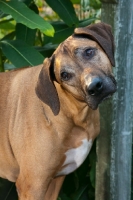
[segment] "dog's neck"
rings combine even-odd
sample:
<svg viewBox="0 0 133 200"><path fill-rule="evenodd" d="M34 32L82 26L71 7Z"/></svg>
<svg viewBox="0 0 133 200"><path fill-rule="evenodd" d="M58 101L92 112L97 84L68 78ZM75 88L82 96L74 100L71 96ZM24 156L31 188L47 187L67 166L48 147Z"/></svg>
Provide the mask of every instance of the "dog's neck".
<svg viewBox="0 0 133 200"><path fill-rule="evenodd" d="M77 135L77 130L81 132L82 134L83 132L85 133L81 135L87 134L89 139L90 138L92 139L94 138L98 135L99 131L99 113L98 109L96 110L92 110L87 104L87 103L77 99L70 93L60 86L60 85L61 84L55 83L55 88L56 86L57 93L61 94L59 97L60 106L60 110L59 114L55 116L53 112L53 115L52 116L50 112L50 116L46 111L44 114L45 117L47 122L53 126L53 130L57 131L60 138L62 138L62 141L66 139L65 138L69 137L67 136L72 133L72 131L76 132ZM60 124L60 126L56 127L56 124ZM41 106L43 105L42 103ZM45 111L45 106L44 109Z"/></svg>

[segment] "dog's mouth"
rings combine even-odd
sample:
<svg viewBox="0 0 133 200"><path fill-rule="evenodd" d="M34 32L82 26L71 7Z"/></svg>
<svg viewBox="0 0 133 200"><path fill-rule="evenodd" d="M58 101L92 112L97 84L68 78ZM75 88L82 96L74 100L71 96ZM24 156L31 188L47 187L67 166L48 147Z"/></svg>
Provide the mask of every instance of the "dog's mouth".
<svg viewBox="0 0 133 200"><path fill-rule="evenodd" d="M92 79L91 83L87 87L86 92L87 90L86 95L86 101L89 107L94 110L98 108L98 105L102 103L104 101L110 98L116 91L116 82L114 78L115 77L107 77L104 79L99 78L96 77Z"/></svg>

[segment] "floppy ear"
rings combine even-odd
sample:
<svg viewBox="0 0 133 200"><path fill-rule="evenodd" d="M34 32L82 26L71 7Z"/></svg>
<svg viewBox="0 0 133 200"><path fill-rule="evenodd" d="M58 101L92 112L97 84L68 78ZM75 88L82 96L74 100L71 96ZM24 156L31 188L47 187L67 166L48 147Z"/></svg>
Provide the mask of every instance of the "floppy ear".
<svg viewBox="0 0 133 200"><path fill-rule="evenodd" d="M41 71L40 72L36 88L36 93L40 100L47 104L51 109L54 114L54 115L58 115L58 114L60 110L60 105L58 96L55 85L54 85L53 81L53 77L51 73L52 66L51 65L51 60L48 58L47 57L44 61L43 65L44 65Z"/></svg>
<svg viewBox="0 0 133 200"><path fill-rule="evenodd" d="M82 28L76 28L74 32L74 35L80 35L89 36L87 37L97 42L102 48L105 52L109 59L113 67L115 65L114 56L114 40L111 30L111 26L104 23L98 23L96 24L90 25L86 27Z"/></svg>

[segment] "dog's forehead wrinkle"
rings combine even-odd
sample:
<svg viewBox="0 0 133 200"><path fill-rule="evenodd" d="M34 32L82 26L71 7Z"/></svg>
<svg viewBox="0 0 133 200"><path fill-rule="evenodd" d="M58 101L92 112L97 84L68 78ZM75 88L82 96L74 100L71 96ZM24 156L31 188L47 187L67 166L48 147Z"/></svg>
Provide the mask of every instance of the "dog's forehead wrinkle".
<svg viewBox="0 0 133 200"><path fill-rule="evenodd" d="M81 73L84 67L82 66L84 65L79 63L78 59L76 59L75 55L71 55L71 56L72 57L68 56L64 58L61 56L59 57L61 58L56 59L56 64L58 65L58 69L61 71L65 70L66 71L74 73L77 73L77 75Z"/></svg>
<svg viewBox="0 0 133 200"><path fill-rule="evenodd" d="M92 40L89 40L85 38L79 39L81 38L71 38L73 39L69 38L71 39L67 40L64 42L64 47L65 45L69 46L67 47L71 49L79 48L90 47L88 46L93 47L99 46L98 43Z"/></svg>
<svg viewBox="0 0 133 200"><path fill-rule="evenodd" d="M68 54L69 52L69 47L67 43L63 43L62 48L62 53L64 54Z"/></svg>
<svg viewBox="0 0 133 200"><path fill-rule="evenodd" d="M70 66L68 64L66 65L61 68L61 72L66 71L64 72L75 73L75 69Z"/></svg>

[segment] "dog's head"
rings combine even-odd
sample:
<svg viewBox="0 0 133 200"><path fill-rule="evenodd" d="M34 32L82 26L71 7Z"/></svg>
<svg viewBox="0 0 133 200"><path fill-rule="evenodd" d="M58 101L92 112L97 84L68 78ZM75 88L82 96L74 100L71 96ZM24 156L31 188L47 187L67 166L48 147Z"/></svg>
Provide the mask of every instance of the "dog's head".
<svg viewBox="0 0 133 200"><path fill-rule="evenodd" d="M38 83L36 88L36 92L39 98L48 105L49 105L55 115L59 114L60 105L57 92L54 83L56 81L67 91L71 93L75 98L81 101L85 101L91 109L96 109L101 101L113 94L116 90L116 82L112 74L112 66L114 66L114 44L113 37L111 32L111 28L109 25L102 23L91 25L83 28L79 28L75 29L74 34L64 41L57 49L54 53L51 58L47 58L44 62L44 66L41 71L39 76Z"/></svg>

